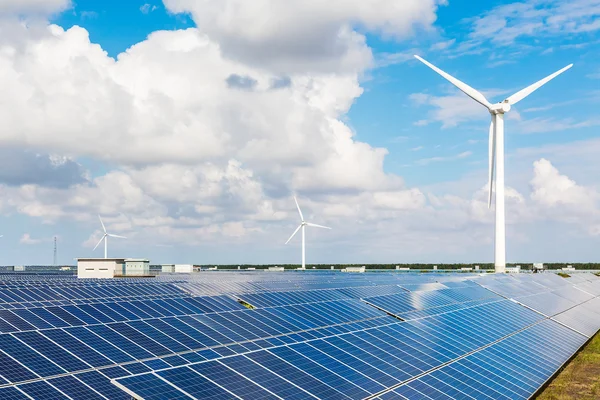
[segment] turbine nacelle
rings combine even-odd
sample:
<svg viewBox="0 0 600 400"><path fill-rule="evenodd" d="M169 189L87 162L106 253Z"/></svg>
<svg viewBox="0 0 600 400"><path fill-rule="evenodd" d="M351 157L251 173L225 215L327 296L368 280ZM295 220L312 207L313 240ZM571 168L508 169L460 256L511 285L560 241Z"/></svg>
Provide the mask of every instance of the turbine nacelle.
<svg viewBox="0 0 600 400"><path fill-rule="evenodd" d="M489 107L489 110L490 114L494 115L499 114L503 114L508 112L511 110L511 106L508 102L508 100L504 100L504 101L499 103L493 104Z"/></svg>

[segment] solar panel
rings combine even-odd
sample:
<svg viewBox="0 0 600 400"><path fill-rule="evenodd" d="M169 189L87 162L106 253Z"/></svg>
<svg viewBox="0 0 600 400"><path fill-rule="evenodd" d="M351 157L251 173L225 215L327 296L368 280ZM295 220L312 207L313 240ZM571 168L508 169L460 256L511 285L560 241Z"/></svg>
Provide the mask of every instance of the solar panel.
<svg viewBox="0 0 600 400"><path fill-rule="evenodd" d="M600 278L587 274L571 281L549 274L498 275L382 273L349 274L305 271L280 274L254 272L204 273L182 277L169 275L150 280L78 280L70 276L0 275L0 398L99 399L277 398L294 399L317 398L338 399L387 398L528 398L600 328Z"/></svg>

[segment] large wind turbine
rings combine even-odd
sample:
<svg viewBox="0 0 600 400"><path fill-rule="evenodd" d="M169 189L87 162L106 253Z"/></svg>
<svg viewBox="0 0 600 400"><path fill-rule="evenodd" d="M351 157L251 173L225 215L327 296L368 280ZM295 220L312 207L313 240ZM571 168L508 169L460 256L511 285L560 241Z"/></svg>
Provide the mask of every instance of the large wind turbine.
<svg viewBox="0 0 600 400"><path fill-rule="evenodd" d="M302 230L302 269L305 269L305 227L310 226L318 228L330 229L332 228L328 227L311 223L305 221L303 215L296 199L296 197L294 197L295 202L301 219L301 223L286 242L285 245L291 240L300 229Z"/></svg>
<svg viewBox="0 0 600 400"><path fill-rule="evenodd" d="M94 248L93 250L95 250L100 244L104 239L104 259L108 258L107 255L107 237L123 238L125 239L126 237L113 234L108 234L101 218L99 214L98 216L99 218L101 223L104 234L97 244Z"/></svg>
<svg viewBox="0 0 600 400"><path fill-rule="evenodd" d="M489 142L488 207L491 207L492 191L492 182L495 182L495 272L505 272L505 196L504 191L505 185L504 178L504 114L510 111L511 107L560 74L572 67L573 63L505 99L504 101L494 104L490 103L483 94L431 64L415 54L416 58L446 79L475 101L487 108L491 115L491 121L489 131Z"/></svg>

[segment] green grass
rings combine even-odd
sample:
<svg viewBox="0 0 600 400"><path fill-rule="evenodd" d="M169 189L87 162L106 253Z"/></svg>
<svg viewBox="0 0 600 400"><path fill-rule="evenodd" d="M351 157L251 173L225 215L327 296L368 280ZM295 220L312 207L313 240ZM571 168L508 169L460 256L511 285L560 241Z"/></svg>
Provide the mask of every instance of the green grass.
<svg viewBox="0 0 600 400"><path fill-rule="evenodd" d="M572 359L555 378L535 399L538 400L595 400L600 399L600 332Z"/></svg>
<svg viewBox="0 0 600 400"><path fill-rule="evenodd" d="M571 275L561 272L560 272L556 274L564 278L569 278L570 276Z"/></svg>

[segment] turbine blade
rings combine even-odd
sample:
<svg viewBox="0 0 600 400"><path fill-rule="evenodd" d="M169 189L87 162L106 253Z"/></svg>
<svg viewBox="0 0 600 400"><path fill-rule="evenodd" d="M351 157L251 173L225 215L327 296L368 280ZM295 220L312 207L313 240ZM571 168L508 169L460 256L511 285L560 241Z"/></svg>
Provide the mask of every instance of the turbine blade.
<svg viewBox="0 0 600 400"><path fill-rule="evenodd" d="M94 248L93 251L96 250L96 249L100 244L105 237L106 235L107 234L103 235L99 241Z"/></svg>
<svg viewBox="0 0 600 400"><path fill-rule="evenodd" d="M491 208L492 194L492 186L494 177L495 159L495 128L496 126L495 121L496 115L492 115L490 124L489 133L489 174L488 187L489 191L488 196L488 208Z"/></svg>
<svg viewBox="0 0 600 400"><path fill-rule="evenodd" d="M306 225L314 227L328 229L332 229L332 228L316 224L310 223L306 223Z"/></svg>
<svg viewBox="0 0 600 400"><path fill-rule="evenodd" d="M104 225L102 220L99 214L98 216L100 221L104 232L106 235L106 230L105 225Z"/></svg>
<svg viewBox="0 0 600 400"><path fill-rule="evenodd" d="M285 243L286 244L291 240L300 229L302 226L303 225L299 225L293 233Z"/></svg>
<svg viewBox="0 0 600 400"><path fill-rule="evenodd" d="M450 82L471 98L484 106L489 109L491 105L484 95L475 89L466 84L443 71L419 56L415 55L414 57L432 69Z"/></svg>
<svg viewBox="0 0 600 400"><path fill-rule="evenodd" d="M294 199L300 216L302 221L304 221L303 215L300 208L296 198L294 195Z"/></svg>
<svg viewBox="0 0 600 400"><path fill-rule="evenodd" d="M510 105L514 105L554 78L569 69L574 65L569 63L569 65L552 74L541 80L525 88L509 97L504 101L508 102Z"/></svg>
<svg viewBox="0 0 600 400"><path fill-rule="evenodd" d="M118 235L112 234L107 234L107 236L118 238L121 238L126 239L126 237Z"/></svg>

